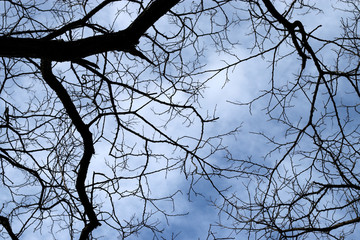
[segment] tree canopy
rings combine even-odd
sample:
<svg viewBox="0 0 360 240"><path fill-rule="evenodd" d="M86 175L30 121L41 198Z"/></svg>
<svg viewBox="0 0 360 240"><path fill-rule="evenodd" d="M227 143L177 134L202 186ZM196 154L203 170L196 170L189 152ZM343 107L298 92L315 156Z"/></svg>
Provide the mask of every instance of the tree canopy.
<svg viewBox="0 0 360 240"><path fill-rule="evenodd" d="M251 239L341 239L360 234L356 229L360 220L360 176L359 87L360 47L359 24L360 14L359 1L265 0L147 0L49 0L2 0L0 4L1 21L0 40L0 192L0 237L13 240L42 235L60 239L136 238L145 232L148 239L182 239L180 230L173 227L173 219L185 218L188 212L182 208L184 195L190 203L198 198L217 212L217 219L211 222L204 219L207 239L235 239L239 237ZM231 97L222 92L230 83L243 90ZM217 95L208 93L215 81L222 86Z"/></svg>

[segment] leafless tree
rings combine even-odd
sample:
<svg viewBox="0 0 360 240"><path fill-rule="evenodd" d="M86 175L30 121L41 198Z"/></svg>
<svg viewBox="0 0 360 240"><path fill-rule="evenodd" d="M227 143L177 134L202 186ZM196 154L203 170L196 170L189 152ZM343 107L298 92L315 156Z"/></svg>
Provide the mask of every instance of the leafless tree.
<svg viewBox="0 0 360 240"><path fill-rule="evenodd" d="M218 0L200 1L160 0L145 1L95 0L1 1L1 31L0 40L1 74L0 99L3 112L0 128L1 189L4 198L0 212L0 223L3 227L2 236L17 240L28 231L50 232L55 238L66 231L69 239L94 239L98 237L93 231L97 228L107 227L118 232L121 239L132 236L144 228L150 229L156 238L161 229L157 220L159 214L166 218L183 214L168 207L168 201L175 206L179 189L166 195L156 195L155 177L181 172L189 182L189 191L197 191L193 186L200 180L206 180L219 195L213 203L219 210L220 221L210 227L208 237L217 239L215 228L232 229L234 234L247 232L249 239L304 239L308 237L340 239L351 233L360 219L359 205L360 173L357 161L359 157L358 108L359 41L358 28L359 14L358 1L341 1L340 10L344 12L343 33L334 39L323 39L317 35L318 26L309 30L298 17L321 11L313 0L278 1L279 6L268 0ZM219 135L210 135L207 129L217 119L216 115L203 113L199 100L207 82L223 71L228 79L232 69L243 62L258 57L269 58L270 63L269 87L251 102L236 104L252 106L265 99L267 103L265 110L269 119L287 128L284 134L272 136L268 133L258 132L274 146L264 160L252 159L230 152L222 143L222 138L237 133L238 129ZM249 34L254 40L250 55L243 59L238 56L236 50L242 39L229 33L242 29L244 25L251 26ZM209 50L230 56L234 61L213 69L205 67ZM298 58L298 67L292 78L281 78L277 71L284 60L294 57ZM216 184L222 179L231 179L231 185L245 184L248 195L248 199L222 184ZM125 199L138 202L140 207L129 218L124 220ZM228 161L218 164L211 161L213 154L225 154ZM333 51L335 61L328 61L322 54Z"/></svg>
<svg viewBox="0 0 360 240"><path fill-rule="evenodd" d="M302 22L315 12L320 20L323 12L318 1L249 1L249 20L252 26L251 34L255 35L253 49L269 60L271 73L269 86L253 101L235 103L252 107L259 102L266 103L265 111L270 121L282 127L284 133L256 132L274 147L262 159L240 160L247 167L246 173L251 180L247 183L248 199L238 194L226 199L222 204L216 203L226 216L231 216L234 220L232 225L219 224L231 228L235 231L248 232L249 239L345 239L355 231L360 219L359 202L360 198L359 137L359 64L360 60L359 49L359 22L360 16L359 1L335 1L331 3L334 11L338 11L342 16L341 24L342 31L337 32L333 39L327 39L318 34L321 25L306 27ZM296 56L298 60L297 70L292 67L289 71L280 71L280 66Z"/></svg>
<svg viewBox="0 0 360 240"><path fill-rule="evenodd" d="M172 202L180 190L160 195L156 193L156 184L151 180L160 175L166 176L176 170L189 179L210 178L217 170L206 161L209 156L221 149L219 138L207 137L205 129L208 123L216 120L214 116L200 114L197 108L198 100L205 83L191 75L201 67L202 47L197 45L198 38L209 35L221 35L225 27L212 22L214 28L200 33L194 32L194 26L202 14L210 20L214 11L218 11L226 1L198 2L171 10L180 0L132 1L40 1L31 0L27 1L1 1L1 35L0 39L1 73L1 102L4 112L1 118L1 145L0 149L2 193L3 199L0 222L3 228L2 236L17 240L27 231L49 232L57 239L66 232L70 239L83 239L96 238L102 234L93 235L93 230L102 225L117 231L122 239L139 232L143 228L149 228L155 235L162 230L158 225L159 213L165 218L184 213L171 209ZM127 205L123 203L124 199L138 204L134 213L125 215ZM110 22L104 13L113 12Z"/></svg>

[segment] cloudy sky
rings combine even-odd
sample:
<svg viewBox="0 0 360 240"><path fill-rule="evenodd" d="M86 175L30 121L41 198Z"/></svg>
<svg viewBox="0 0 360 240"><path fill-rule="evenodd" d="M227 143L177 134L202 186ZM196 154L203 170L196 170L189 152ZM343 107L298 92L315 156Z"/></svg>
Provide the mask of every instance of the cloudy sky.
<svg viewBox="0 0 360 240"><path fill-rule="evenodd" d="M213 41L208 37L200 38L199 44L204 47L204 54L201 59L203 67L194 77L198 82L206 82L197 103L193 104L203 116L209 115L218 117L217 121L206 125L205 137L214 136L228 132L240 126L240 130L234 135L225 136L222 140L222 145L227 146L234 159L246 159L250 157L253 161L261 163L267 161L268 166L273 166L283 152L274 152L266 158L263 158L274 148L265 138L255 133L260 132L279 139L283 139L287 127L275 121L270 121L265 109L269 101L268 97L262 98L249 107L238 104L248 102L270 89L272 52L248 60L215 74L214 70L257 54L259 49L252 49L254 42L254 36L251 32L251 23L246 20L237 25L232 25L228 32L231 40L238 43L231 48L231 54L217 51ZM210 200L222 201L209 182L202 178L193 185L191 176L187 178L180 168L169 172L163 171L149 175L148 180L152 197L160 197L177 192L173 197L174 201L160 201L159 206L170 214L180 214L180 216L166 218L160 213L154 214L151 221L155 222L159 221L159 228L164 228L164 232L157 235L161 239L214 239L208 236L210 226L219 222L231 225L230 219L218 214L218 210L211 206ZM337 1L309 1L315 4L322 12L314 11L304 15L302 9L294 12L292 20L300 20L308 32L316 29L313 35L323 39L332 39L338 37L341 32L341 20L351 15L334 8L350 7ZM119 12L123 5L119 2L106 8L96 16L96 23L105 26L112 25L114 30L124 29L131 21L128 15ZM143 202L133 197L119 198L113 199L117 210L116 214L124 224L133 217L137 218L142 215ZM301 62L297 54L293 54L276 63L276 73L275 78L279 84L289 81L298 73ZM104 166L104 162L112 163L112 158L107 155L110 144L100 140L96 146L96 155L90 167L90 177L94 171L112 175L110 167ZM231 187L228 193L235 193L240 198L247 198L246 185L255 183L246 177L231 179L215 178L214 182L219 189ZM199 123L195 121L189 128L185 118L171 121L166 128L166 132L175 138L182 135L191 136L199 134ZM289 113L289 119L302 123L301 116L306 118L309 108L304 95L298 97ZM141 110L141 114L156 124L167 122L166 116L153 114L164 110L161 106L151 103ZM237 232L212 226L211 230L218 238L241 239L247 237L246 233ZM103 236L103 239L115 239L121 235L107 226L102 226L94 231L94 236ZM175 155L180 154L165 144L152 144L148 147L155 154ZM334 63L336 57L331 48L323 48L319 53L324 63L330 65ZM247 18L246 4L233 4L245 8L240 10L230 6L224 8L228 16L238 15ZM209 157L208 161L215 165L226 166L225 152L220 152ZM139 180L120 180L120 190L130 190L137 187ZM128 146L134 146L135 152L143 148L143 143L135 144L139 139L133 136L124 134ZM152 239L152 231L143 228L139 235L133 235L126 239ZM168 17L163 17L157 24L158 29L171 32ZM149 165L149 171L164 168L166 163L161 157ZM206 15L196 23L197 30L211 28ZM128 164L128 169L135 169L143 164L143 159L135 157ZM105 202L104 209L109 209L109 199L104 192L99 191L97 197ZM192 1L184 1L172 10L180 12L189 7ZM22 239L38 239L39 235L27 230ZM140 132L150 131L143 122L139 121L135 128ZM174 97L175 101L182 102L186 101L188 96L179 92ZM147 70L138 75L144 78L152 78L157 73ZM189 47L182 56L191 60L194 54ZM143 99L131 102L133 109L144 104ZM57 71L70 67L66 62L56 66ZM321 46L317 41L309 40L315 50ZM111 129L115 122L107 121L104 129ZM132 172L123 171L116 174L124 176L131 176ZM150 49L145 43L140 41L139 49ZM283 47L281 54L292 51L290 47ZM356 239L360 232L356 231L349 239ZM275 7L282 8L282 1L276 1ZM217 21L222 22L223 14L218 13ZM186 143L191 146L195 143L189 138ZM210 149L204 149L200 153L206 155ZM310 65L308 71L313 71L315 67ZM270 47L272 43L268 41L265 46ZM134 9L133 18L138 13ZM194 185L194 191L188 188ZM56 239L68 239L60 236ZM1 105L0 113L5 106ZM189 172L193 167L188 165ZM7 198L1 196L2 201ZM150 210L155 208L148 206ZM46 236L46 230L42 233Z"/></svg>

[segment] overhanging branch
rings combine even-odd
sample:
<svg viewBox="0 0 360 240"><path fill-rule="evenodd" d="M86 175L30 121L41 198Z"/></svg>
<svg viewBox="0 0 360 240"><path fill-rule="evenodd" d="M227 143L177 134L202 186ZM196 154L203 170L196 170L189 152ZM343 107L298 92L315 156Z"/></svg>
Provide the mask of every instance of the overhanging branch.
<svg viewBox="0 0 360 240"><path fill-rule="evenodd" d="M111 51L122 51L132 53L136 52L135 47L138 43L141 36L160 18L166 14L173 6L177 4L180 0L157 0L148 6L130 25L127 29L114 33L109 33L90 37L73 41L67 41L44 39L22 38L4 37L0 37L0 57L38 58L43 59L48 59L54 61L69 61L82 58L96 54Z"/></svg>

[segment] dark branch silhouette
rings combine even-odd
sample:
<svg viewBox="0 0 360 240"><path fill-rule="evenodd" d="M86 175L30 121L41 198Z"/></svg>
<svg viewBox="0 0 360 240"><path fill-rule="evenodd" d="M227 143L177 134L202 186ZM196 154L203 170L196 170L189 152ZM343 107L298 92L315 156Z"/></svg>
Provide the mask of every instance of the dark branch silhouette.
<svg viewBox="0 0 360 240"><path fill-rule="evenodd" d="M213 207L217 214L206 230L207 239L309 239L343 239L354 237L360 221L360 127L358 123L360 101L360 43L359 28L360 10L356 1L341 0L332 5L332 1L210 0L183 1L177 0L34 1L2 1L0 8L0 188L2 201L0 207L0 238L18 240L28 236L52 238L84 239L143 237L158 239L182 239L181 233L173 231L172 218L186 215L178 201L198 198ZM237 107L249 107L250 115L235 111L228 114L229 122L212 109L207 109L206 89L209 83L234 81L240 85L250 77L252 82L237 93L236 99L225 99ZM335 22L330 25L320 17L331 8L334 19L339 15L337 30ZM202 230L204 223L193 227Z"/></svg>
<svg viewBox="0 0 360 240"><path fill-rule="evenodd" d="M65 32L81 26L81 22L85 23L91 15L74 24L74 22L68 24L60 30L54 32L43 38L38 39L30 38L16 38L8 36L4 36L0 37L0 56L7 57L49 59L53 61L69 61L87 57L96 54L112 51L122 51L131 53L137 56L136 46L143 35L158 19L164 15L175 5L180 1L178 0L158 0L152 2L132 23L127 29L113 33L106 33L73 41L53 40L52 39ZM102 8L113 1L105 1L98 6Z"/></svg>

